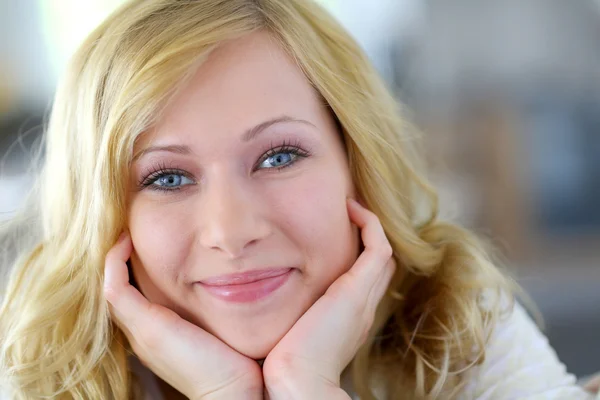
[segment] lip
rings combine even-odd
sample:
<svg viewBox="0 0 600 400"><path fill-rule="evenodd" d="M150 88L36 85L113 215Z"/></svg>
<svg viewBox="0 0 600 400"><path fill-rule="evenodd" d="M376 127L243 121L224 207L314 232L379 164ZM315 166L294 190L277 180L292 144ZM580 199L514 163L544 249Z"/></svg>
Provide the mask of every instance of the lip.
<svg viewBox="0 0 600 400"><path fill-rule="evenodd" d="M246 303L256 301L265 297L273 293L284 284L285 284L294 268L271 268L269 269L257 270L234 274L224 275L208 278L198 282L208 293L222 300L238 303Z"/></svg>

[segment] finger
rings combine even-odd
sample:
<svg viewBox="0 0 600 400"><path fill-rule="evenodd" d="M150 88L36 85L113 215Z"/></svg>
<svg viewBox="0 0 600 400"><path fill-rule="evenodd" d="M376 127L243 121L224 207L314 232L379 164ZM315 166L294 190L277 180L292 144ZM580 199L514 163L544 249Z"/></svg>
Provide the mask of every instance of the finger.
<svg viewBox="0 0 600 400"><path fill-rule="evenodd" d="M127 337L135 351L138 343L155 350L162 342L160 338L169 331L174 331L181 337L197 337L201 330L197 330L195 326L182 319L172 310L152 303L144 297L140 291L129 283L129 276L126 262L130 256L133 248L130 236L120 237L116 245L108 252L106 257L104 291L105 295L110 304L111 313L115 321ZM172 353L178 350L177 346L171 348Z"/></svg>
<svg viewBox="0 0 600 400"><path fill-rule="evenodd" d="M130 329L137 325L137 322L149 308L150 304L146 298L135 288L129 282L129 277L127 265L126 263L130 256L133 248L130 236L125 233L107 254L105 261L104 295L112 306L113 312L119 323Z"/></svg>
<svg viewBox="0 0 600 400"><path fill-rule="evenodd" d="M355 275L357 279L362 280L366 286L370 288L376 281L387 262L393 254L392 248L386 236L382 226L378 218L375 214L363 207L354 200L348 198L348 206L349 216L352 222L356 224L361 230L361 238L365 248L353 267L349 272L351 275Z"/></svg>
<svg viewBox="0 0 600 400"><path fill-rule="evenodd" d="M374 314L381 300L385 294L389 286L393 276L396 270L396 263L394 259L390 258L387 263L383 271L376 282L373 286L368 296L367 301L367 308L368 312Z"/></svg>

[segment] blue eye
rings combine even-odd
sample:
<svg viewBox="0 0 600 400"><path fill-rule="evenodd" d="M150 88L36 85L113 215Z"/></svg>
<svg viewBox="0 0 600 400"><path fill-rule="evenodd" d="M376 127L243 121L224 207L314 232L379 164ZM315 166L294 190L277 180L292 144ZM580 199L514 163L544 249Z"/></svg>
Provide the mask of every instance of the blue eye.
<svg viewBox="0 0 600 400"><path fill-rule="evenodd" d="M254 170L264 169L269 170L273 169L278 170L294 165L299 158L305 158L311 155L308 151L302 149L299 144L294 143L290 144L285 142L282 146L275 147L271 146L269 150L265 152L256 166Z"/></svg>
<svg viewBox="0 0 600 400"><path fill-rule="evenodd" d="M156 170L150 173L143 179L139 183L139 188L142 189L147 188L152 190L173 191L179 190L184 186L195 184L195 181L183 170L159 167Z"/></svg>
<svg viewBox="0 0 600 400"><path fill-rule="evenodd" d="M194 184L190 179L183 175L179 174L172 173L168 173L157 177L152 183L152 185L161 187L162 188L177 188L184 185Z"/></svg>
<svg viewBox="0 0 600 400"><path fill-rule="evenodd" d="M284 153L286 152L281 152L274 155L269 156L263 161L259 164L259 168L281 168L286 166L292 163L297 159L298 155L290 152Z"/></svg>

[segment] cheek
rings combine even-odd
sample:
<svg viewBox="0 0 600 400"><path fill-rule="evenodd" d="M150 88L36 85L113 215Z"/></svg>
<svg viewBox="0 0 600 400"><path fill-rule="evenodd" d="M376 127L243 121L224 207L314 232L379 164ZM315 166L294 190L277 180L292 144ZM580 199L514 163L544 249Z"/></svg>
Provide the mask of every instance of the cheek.
<svg viewBox="0 0 600 400"><path fill-rule="evenodd" d="M340 174L314 174L306 175L294 182L293 188L288 189L285 196L279 197L278 204L273 205L273 209L279 210L282 221L279 225L284 227L284 234L291 239L304 255L307 264L305 272L308 276L322 281L319 286L329 283L348 269L353 263L358 255L359 246L357 229L349 220L346 205L346 197L351 194L348 178Z"/></svg>
<svg viewBox="0 0 600 400"><path fill-rule="evenodd" d="M177 204L148 204L141 201L131 205L129 217L129 227L137 256L148 274L157 278L167 272L173 273L184 264L185 259L193 242L193 228L185 211L188 207Z"/></svg>

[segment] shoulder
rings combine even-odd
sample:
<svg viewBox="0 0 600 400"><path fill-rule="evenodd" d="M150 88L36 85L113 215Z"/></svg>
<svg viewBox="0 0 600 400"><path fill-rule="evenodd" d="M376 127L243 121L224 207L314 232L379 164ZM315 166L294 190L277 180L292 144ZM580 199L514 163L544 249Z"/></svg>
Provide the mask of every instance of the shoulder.
<svg viewBox="0 0 600 400"><path fill-rule="evenodd" d="M487 345L485 359L483 363L469 372L463 398L482 400L489 400L514 398L541 399L593 399L592 395L576 385L576 378L567 372L565 365L561 363L548 341L520 304L516 303L513 308L504 319L500 320Z"/></svg>

